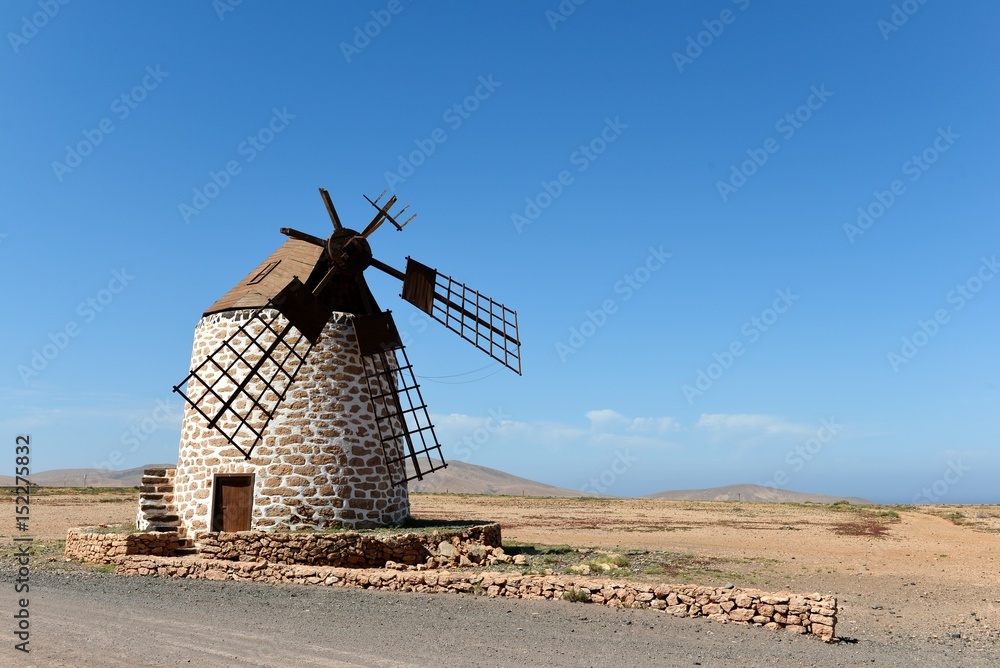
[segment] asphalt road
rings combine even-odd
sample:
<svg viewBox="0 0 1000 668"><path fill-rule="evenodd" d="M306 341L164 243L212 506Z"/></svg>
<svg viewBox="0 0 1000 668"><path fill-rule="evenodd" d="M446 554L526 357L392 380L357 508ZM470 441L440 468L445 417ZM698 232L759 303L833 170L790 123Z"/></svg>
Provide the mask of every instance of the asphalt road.
<svg viewBox="0 0 1000 668"><path fill-rule="evenodd" d="M30 655L15 651L12 618L18 599L9 570L4 573L0 608L11 630L2 634L6 646L0 649L0 666L98 666L105 668L144 666L256 666L260 667L535 666L567 667L757 666L1000 666L1000 647L975 648L956 638L943 641L861 638L837 644L761 629L697 619L678 619L650 610L627 611L567 602L498 600L469 595L400 593L320 587L114 576L105 574L55 571L32 574L30 597Z"/></svg>

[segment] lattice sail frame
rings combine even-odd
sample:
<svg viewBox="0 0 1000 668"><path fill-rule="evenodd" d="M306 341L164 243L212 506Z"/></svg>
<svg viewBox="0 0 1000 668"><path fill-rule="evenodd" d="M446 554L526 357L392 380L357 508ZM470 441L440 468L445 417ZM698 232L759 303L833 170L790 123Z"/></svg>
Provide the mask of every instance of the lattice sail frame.
<svg viewBox="0 0 1000 668"><path fill-rule="evenodd" d="M408 257L402 293L402 298L420 309L494 359L520 375L521 371L517 317L516 312L500 303L437 271Z"/></svg>
<svg viewBox="0 0 1000 668"><path fill-rule="evenodd" d="M193 370L174 390L220 434L249 460L255 447L260 443L266 429L313 347L313 342L291 325L269 300L267 306L258 309Z"/></svg>
<svg viewBox="0 0 1000 668"><path fill-rule="evenodd" d="M410 363L389 311L371 316L354 317L355 331L366 381L372 403L384 458L389 471L391 485L401 485L413 479L422 480L425 474L447 467L428 412ZM413 465L413 475L407 474L406 461Z"/></svg>

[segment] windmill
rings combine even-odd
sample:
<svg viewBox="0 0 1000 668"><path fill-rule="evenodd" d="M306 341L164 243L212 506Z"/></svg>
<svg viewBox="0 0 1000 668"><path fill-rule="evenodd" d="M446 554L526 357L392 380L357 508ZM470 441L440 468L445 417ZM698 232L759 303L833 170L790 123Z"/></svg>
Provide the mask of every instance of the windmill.
<svg viewBox="0 0 1000 668"><path fill-rule="evenodd" d="M319 189L334 229L326 239L285 227L280 230L289 239L244 280L207 310L197 328L190 372L174 389L186 402L180 454L174 482L173 507L183 532L317 526L332 523L360 526L396 522L409 514L405 483L446 466L420 388L390 312L380 309L363 276L370 266L402 281L402 298L504 366L521 374L517 318L515 311L408 257L404 272L374 258L368 239L387 222L400 231L416 216L399 223L408 206L394 213L397 196L365 198L377 212L361 232L344 227L326 189Z"/></svg>

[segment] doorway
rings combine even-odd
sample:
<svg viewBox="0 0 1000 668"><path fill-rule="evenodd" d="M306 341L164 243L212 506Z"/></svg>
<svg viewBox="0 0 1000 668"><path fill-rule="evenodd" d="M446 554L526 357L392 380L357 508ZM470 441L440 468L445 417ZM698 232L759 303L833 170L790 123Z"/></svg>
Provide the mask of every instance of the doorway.
<svg viewBox="0 0 1000 668"><path fill-rule="evenodd" d="M216 532L221 531L229 532L246 531L250 530L253 493L253 475L249 474L215 475L215 491L213 504L212 531Z"/></svg>

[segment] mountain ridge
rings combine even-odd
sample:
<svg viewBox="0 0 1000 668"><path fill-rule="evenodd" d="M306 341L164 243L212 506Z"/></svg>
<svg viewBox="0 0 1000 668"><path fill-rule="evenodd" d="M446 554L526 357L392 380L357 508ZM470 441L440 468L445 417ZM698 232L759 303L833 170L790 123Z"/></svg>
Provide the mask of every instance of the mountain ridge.
<svg viewBox="0 0 1000 668"><path fill-rule="evenodd" d="M547 484L510 474L500 470L453 460L447 467L426 475L423 480L410 480L409 491L416 493L450 493L515 496L568 497L609 496L592 494ZM872 504L868 500L856 497L843 497L794 491L749 484L738 484L704 489L667 490L634 498L700 501L794 502L831 503L842 500L857 504ZM151 464L120 471L89 468L57 469L35 473L29 476L31 483L45 487L139 487L144 468L174 466L170 464ZM0 486L14 486L15 478L11 476L0 476ZM408 473L412 476L412 468L408 467Z"/></svg>
<svg viewBox="0 0 1000 668"><path fill-rule="evenodd" d="M671 490L645 495L638 498L676 500L701 501L734 501L788 503L810 502L815 503L832 503L843 500L855 504L874 504L874 502L858 497L836 496L794 491L752 484L736 484L703 489Z"/></svg>

